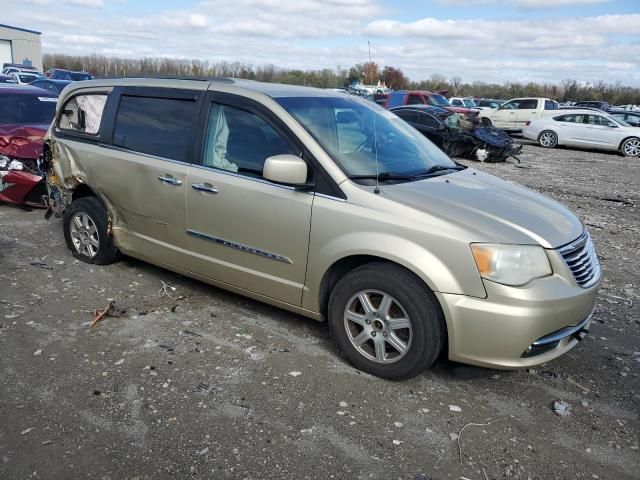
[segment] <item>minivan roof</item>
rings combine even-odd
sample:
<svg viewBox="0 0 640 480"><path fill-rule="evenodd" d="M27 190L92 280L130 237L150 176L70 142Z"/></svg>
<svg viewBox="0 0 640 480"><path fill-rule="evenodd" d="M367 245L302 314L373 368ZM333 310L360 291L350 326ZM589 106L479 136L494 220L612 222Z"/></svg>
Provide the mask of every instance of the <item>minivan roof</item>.
<svg viewBox="0 0 640 480"><path fill-rule="evenodd" d="M85 88L129 86L169 88L200 90L208 90L211 85L224 86L223 90L228 92L235 90L244 91L248 90L261 93L273 98L286 97L335 97L344 98L344 94L324 89L292 85L259 82L252 80L223 78L203 79L157 78L143 78L96 79L92 80L73 82L68 89L67 95L76 90Z"/></svg>

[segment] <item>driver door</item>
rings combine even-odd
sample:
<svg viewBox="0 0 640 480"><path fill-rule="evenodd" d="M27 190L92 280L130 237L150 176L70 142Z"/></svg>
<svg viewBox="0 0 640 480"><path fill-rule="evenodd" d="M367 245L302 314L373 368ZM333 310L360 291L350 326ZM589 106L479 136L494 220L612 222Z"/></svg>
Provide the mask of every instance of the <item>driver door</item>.
<svg viewBox="0 0 640 480"><path fill-rule="evenodd" d="M494 126L499 128L508 129L515 128L516 124L516 113L518 108L519 102L518 100L512 100L507 102L497 109L494 113L492 117Z"/></svg>
<svg viewBox="0 0 640 480"><path fill-rule="evenodd" d="M300 306L306 270L313 195L290 186L277 184L262 178L263 165L267 157L282 154L301 154L289 133L265 108L243 97L219 93L209 93L204 109L201 123L204 134L199 162L189 170L186 182L186 205L188 248L192 255L190 269L206 277L291 304Z"/></svg>

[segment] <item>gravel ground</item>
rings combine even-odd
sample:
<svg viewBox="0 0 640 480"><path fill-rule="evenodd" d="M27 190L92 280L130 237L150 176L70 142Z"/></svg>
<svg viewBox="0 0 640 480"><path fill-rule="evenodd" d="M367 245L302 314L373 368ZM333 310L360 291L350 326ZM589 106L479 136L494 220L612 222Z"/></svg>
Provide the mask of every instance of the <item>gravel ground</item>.
<svg viewBox="0 0 640 480"><path fill-rule="evenodd" d="M4 205L0 209L0 479L138 478L353 479L501 479L640 478L639 426L640 306L640 162L611 154L563 149L546 150L527 144L520 164L469 164L540 191L570 206L586 221L595 239L605 276L590 336L569 354L535 369L507 372L469 367L441 360L430 370L409 382L388 382L356 371L337 355L326 326L130 259L103 268L78 262L65 249L60 220L44 221L42 211L27 212ZM130 312L123 318L107 317L93 329L87 328L95 310L112 300ZM559 418L551 408L558 398L571 404L572 415ZM162 281L175 288L161 296Z"/></svg>

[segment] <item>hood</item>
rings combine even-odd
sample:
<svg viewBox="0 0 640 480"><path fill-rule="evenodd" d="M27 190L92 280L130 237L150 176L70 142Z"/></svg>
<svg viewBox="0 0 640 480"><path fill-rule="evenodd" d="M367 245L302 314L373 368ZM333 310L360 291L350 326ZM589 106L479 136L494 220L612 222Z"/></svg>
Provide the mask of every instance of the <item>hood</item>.
<svg viewBox="0 0 640 480"><path fill-rule="evenodd" d="M45 124L35 124L31 125L0 125L0 153L9 157L23 159L38 159L42 153L44 137L49 126Z"/></svg>
<svg viewBox="0 0 640 480"><path fill-rule="evenodd" d="M529 244L538 244L546 248L555 248L570 242L582 234L584 227L579 218L565 206L547 197L526 188L491 175L469 168L463 171L419 181L385 186L383 190L385 197L399 203L452 223L471 231L471 237L478 235L477 241L486 241L487 236L497 243Z"/></svg>

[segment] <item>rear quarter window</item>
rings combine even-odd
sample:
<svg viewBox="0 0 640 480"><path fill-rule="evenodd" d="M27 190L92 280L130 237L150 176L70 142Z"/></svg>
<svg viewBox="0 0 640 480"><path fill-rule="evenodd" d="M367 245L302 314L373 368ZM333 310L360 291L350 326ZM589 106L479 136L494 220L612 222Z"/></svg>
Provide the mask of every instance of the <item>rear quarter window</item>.
<svg viewBox="0 0 640 480"><path fill-rule="evenodd" d="M113 138L113 144L133 151L184 162L188 162L188 147L191 136L191 131L196 113L196 100L153 97L131 96L125 95L121 98L116 120Z"/></svg>

